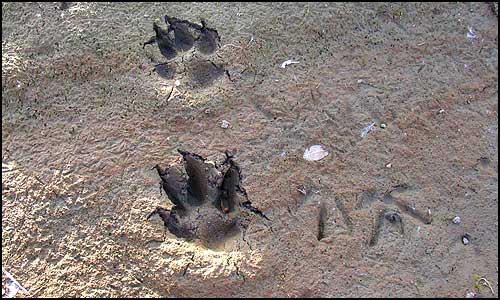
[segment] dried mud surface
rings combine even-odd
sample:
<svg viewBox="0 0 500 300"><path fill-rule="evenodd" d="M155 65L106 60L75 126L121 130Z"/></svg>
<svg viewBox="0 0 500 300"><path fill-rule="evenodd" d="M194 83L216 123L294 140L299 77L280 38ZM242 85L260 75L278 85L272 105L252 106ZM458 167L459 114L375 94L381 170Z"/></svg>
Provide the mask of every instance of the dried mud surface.
<svg viewBox="0 0 500 300"><path fill-rule="evenodd" d="M2 3L2 267L13 275L33 297L171 297L175 296L234 297L368 297L463 297L469 291L492 297L490 289L477 284L477 277L487 278L498 295L498 18L488 3L295 3L73 3L63 6L55 3ZM158 189L159 178L152 166L178 162L177 148L189 150L214 160L221 160L225 149L236 149L249 198L271 221L254 218L235 246L213 251L165 232L161 219L145 217L158 206L172 205ZM197 22L202 17L220 33L222 46L209 60L230 73L213 76L212 64L195 55L175 61L166 79L153 71L154 65L164 62L156 46L141 47L152 34L152 22L165 14ZM323 144L330 154L316 163L302 159L303 150L314 144ZM360 131L374 121L376 127L363 139ZM279 65L289 58L300 62L283 68ZM470 234L471 244L463 245L460 236ZM450 222L457 214L462 220L459 225ZM230 122L229 129L221 128L222 119ZM467 38L468 27L472 27L475 37Z"/></svg>

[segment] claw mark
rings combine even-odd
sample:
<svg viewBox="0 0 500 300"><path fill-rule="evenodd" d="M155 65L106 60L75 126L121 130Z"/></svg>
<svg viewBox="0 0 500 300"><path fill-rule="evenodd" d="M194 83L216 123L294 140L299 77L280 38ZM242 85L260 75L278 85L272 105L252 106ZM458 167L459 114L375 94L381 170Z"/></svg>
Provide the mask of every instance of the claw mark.
<svg viewBox="0 0 500 300"><path fill-rule="evenodd" d="M155 210L148 214L149 215L145 218L148 220L154 215L158 214L162 219L165 223L165 226L167 226L167 221L169 217L169 213L170 211L166 209L159 207L158 206Z"/></svg>
<svg viewBox="0 0 500 300"><path fill-rule="evenodd" d="M251 251L253 251L251 244L245 239L246 233L245 235L245 230L242 235L242 239L248 246Z"/></svg>
<svg viewBox="0 0 500 300"><path fill-rule="evenodd" d="M252 205L250 201L245 201L247 202L242 203L242 207L248 209L255 214L256 214L270 221L270 219L266 216L261 211L254 207Z"/></svg>
<svg viewBox="0 0 500 300"><path fill-rule="evenodd" d="M239 267L233 262L234 265L236 270L236 274L242 278L244 283L245 283L246 280L244 275L239 272Z"/></svg>
<svg viewBox="0 0 500 300"><path fill-rule="evenodd" d="M188 263L187 263L185 268L184 269L182 276L186 276L185 275L189 267L192 263L194 260L195 255L193 252L193 255L191 257L191 261Z"/></svg>
<svg viewBox="0 0 500 300"><path fill-rule="evenodd" d="M233 82L234 81L231 77L229 72L226 68L225 73L229 79L229 80Z"/></svg>

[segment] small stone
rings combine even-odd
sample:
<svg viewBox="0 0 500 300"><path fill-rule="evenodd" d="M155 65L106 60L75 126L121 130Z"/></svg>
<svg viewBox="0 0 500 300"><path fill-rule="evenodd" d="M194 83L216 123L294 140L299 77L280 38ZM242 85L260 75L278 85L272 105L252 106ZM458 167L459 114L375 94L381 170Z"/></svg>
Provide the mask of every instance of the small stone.
<svg viewBox="0 0 500 300"><path fill-rule="evenodd" d="M227 120L222 120L221 127L221 128L225 129L229 128L230 124Z"/></svg>
<svg viewBox="0 0 500 300"><path fill-rule="evenodd" d="M388 126L384 123L383 123L379 126L383 129L384 129Z"/></svg>
<svg viewBox="0 0 500 300"><path fill-rule="evenodd" d="M357 82L358 84L363 83L363 79L358 79Z"/></svg>
<svg viewBox="0 0 500 300"><path fill-rule="evenodd" d="M181 84L179 80L176 80L174 83L174 84L176 87L180 85Z"/></svg>
<svg viewBox="0 0 500 300"><path fill-rule="evenodd" d="M386 168L390 168L389 169L392 167L392 163L388 163L386 166Z"/></svg>
<svg viewBox="0 0 500 300"><path fill-rule="evenodd" d="M468 245L470 242L470 236L468 234L464 234L462 237L462 241L464 245Z"/></svg>
<svg viewBox="0 0 500 300"><path fill-rule="evenodd" d="M440 114L442 114L446 111L444 109L440 109L438 112Z"/></svg>
<svg viewBox="0 0 500 300"><path fill-rule="evenodd" d="M466 297L467 298L475 298L476 296L477 295L473 292L467 292Z"/></svg>
<svg viewBox="0 0 500 300"><path fill-rule="evenodd" d="M453 218L452 222L455 224L459 224L461 221L460 217L458 216L457 216Z"/></svg>

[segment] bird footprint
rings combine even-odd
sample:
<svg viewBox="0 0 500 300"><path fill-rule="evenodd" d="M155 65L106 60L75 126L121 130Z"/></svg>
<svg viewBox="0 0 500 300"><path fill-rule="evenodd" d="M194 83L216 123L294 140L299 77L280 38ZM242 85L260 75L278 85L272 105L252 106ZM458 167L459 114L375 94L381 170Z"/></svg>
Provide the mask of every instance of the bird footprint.
<svg viewBox="0 0 500 300"><path fill-rule="evenodd" d="M155 167L161 179L161 185L168 197L174 205L170 210L162 207L157 208L147 216L147 219L157 214L162 218L165 226L171 233L179 237L189 240L199 239L207 248L220 244L228 237L236 234L240 231L240 227L246 228L246 219L241 217L241 213L246 210L263 218L268 219L261 211L254 207L248 199L247 193L241 185L241 170L227 150L226 159L220 164L210 162L199 155L181 150L177 150L183 157L185 173L177 164L164 169L157 165Z"/></svg>

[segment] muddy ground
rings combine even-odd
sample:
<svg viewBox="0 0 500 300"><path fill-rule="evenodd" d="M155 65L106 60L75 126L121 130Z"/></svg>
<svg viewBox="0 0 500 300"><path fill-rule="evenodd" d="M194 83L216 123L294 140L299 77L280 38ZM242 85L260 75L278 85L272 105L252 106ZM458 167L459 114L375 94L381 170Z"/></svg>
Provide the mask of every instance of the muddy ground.
<svg viewBox="0 0 500 300"><path fill-rule="evenodd" d="M470 291L482 296L498 296L498 18L488 3L196 3L51 3L2 3L2 268L13 275L32 297L162 297L185 296L224 297L463 297ZM179 161L178 147L220 161L226 149L236 149L250 201L270 218L270 222L256 216L234 246L211 250L166 233L158 216L146 221L146 216L158 206L172 206L164 193L160 194L155 164L167 165ZM153 34L152 25L166 14L196 22L203 18L220 33L222 46L212 57L187 54L170 64L168 80L152 70L155 64L165 62L156 46L141 46ZM321 143L330 154L320 161L308 162L302 156L306 147ZM402 221L392 223L380 213L395 211ZM209 75L213 61L229 72ZM374 129L361 138L362 129L374 122ZM300 62L281 68L280 64L289 58ZM461 242L466 232L472 238L467 246ZM461 224L452 224L455 215L461 218ZM222 120L230 122L229 128L221 128Z"/></svg>

